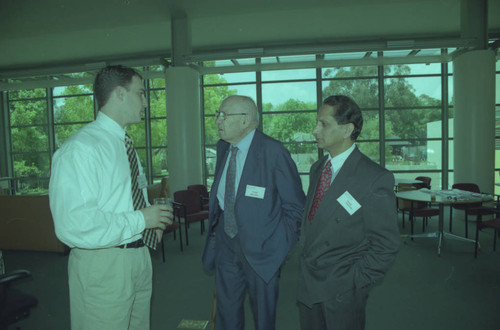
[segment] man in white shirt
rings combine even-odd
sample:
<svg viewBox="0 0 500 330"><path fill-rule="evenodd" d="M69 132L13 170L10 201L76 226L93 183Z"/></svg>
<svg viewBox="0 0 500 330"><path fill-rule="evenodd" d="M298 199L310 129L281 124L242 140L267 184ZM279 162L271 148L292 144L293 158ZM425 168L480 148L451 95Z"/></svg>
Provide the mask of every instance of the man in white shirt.
<svg viewBox="0 0 500 330"><path fill-rule="evenodd" d="M147 105L141 76L133 69L121 66L108 66L99 72L95 79L94 93L99 109L97 119L80 130L68 139L54 155L49 190L50 204L57 237L71 248L68 265L71 320L71 329L118 329L149 329L150 319L150 304L152 288L152 268L149 252L142 238L147 232L153 245L160 240L163 231L172 218L172 211L169 206L159 205L145 207L147 199L146 180L132 143L129 148L130 157L127 153L125 125L139 123Z"/></svg>

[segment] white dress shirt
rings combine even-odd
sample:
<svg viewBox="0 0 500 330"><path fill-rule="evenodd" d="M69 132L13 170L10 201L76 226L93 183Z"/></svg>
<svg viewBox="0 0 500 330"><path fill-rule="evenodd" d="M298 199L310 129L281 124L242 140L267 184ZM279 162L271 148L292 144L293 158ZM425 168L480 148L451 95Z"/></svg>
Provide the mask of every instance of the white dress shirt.
<svg viewBox="0 0 500 330"><path fill-rule="evenodd" d="M140 239L145 228L144 216L140 210L135 211L133 205L131 187L130 167L124 142L125 130L117 123L103 113L99 113L95 121L87 125L69 138L55 154L53 158L49 188L50 205L54 222L56 235L63 242L71 248L76 247L86 249L94 249L112 247ZM138 158L139 170L142 176L143 170ZM143 189L147 201L147 192Z"/></svg>

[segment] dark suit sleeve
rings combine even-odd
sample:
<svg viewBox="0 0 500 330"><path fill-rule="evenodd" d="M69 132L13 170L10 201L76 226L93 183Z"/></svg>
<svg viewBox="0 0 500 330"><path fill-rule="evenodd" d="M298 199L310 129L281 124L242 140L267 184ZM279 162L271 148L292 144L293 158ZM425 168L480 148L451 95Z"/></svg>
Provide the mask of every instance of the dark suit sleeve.
<svg viewBox="0 0 500 330"><path fill-rule="evenodd" d="M397 224L397 213L395 205L394 184L394 178L391 172L384 172L382 176L373 182L370 188L370 192L366 202L365 202L363 214L365 226L365 234L368 241L368 248L355 265L355 287L361 288L374 283L378 279L382 278L395 258L399 249L400 241L400 236Z"/></svg>
<svg viewBox="0 0 500 330"><path fill-rule="evenodd" d="M282 146L280 151L277 155L275 170L275 175L276 185L281 201L282 216L281 220L286 226L288 242L292 245L298 241L300 225L304 208L305 196L303 191L301 182L296 165L292 159L289 152Z"/></svg>

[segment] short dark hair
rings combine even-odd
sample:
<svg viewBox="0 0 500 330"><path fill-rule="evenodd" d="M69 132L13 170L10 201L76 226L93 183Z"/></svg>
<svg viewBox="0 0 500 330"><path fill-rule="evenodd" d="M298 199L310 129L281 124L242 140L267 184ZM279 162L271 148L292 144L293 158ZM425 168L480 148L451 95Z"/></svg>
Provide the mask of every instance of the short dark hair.
<svg viewBox="0 0 500 330"><path fill-rule="evenodd" d="M363 120L362 113L358 105L349 97L342 95L334 95L326 98L323 102L323 104L331 106L334 108L333 116L339 125L353 123L354 129L351 135L351 140L355 141L360 134L362 129L363 124Z"/></svg>
<svg viewBox="0 0 500 330"><path fill-rule="evenodd" d="M134 76L137 76L142 79L142 76L138 72L131 68L120 65L115 65L111 66L107 66L99 71L99 72L96 76L94 84L94 97L96 98L97 102L98 109L102 108L107 102L112 92L116 87L120 86L126 88L127 90Z"/></svg>

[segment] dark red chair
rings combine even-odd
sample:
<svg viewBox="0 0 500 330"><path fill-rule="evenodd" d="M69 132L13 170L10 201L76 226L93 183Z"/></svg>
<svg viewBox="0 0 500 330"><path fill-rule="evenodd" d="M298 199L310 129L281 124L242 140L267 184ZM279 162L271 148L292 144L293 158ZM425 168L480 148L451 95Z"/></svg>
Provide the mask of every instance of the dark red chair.
<svg viewBox="0 0 500 330"><path fill-rule="evenodd" d="M197 191L200 197L202 208L202 210L209 210L209 194L206 186L201 184L196 184L194 185L190 185L188 186L188 190L193 190Z"/></svg>
<svg viewBox="0 0 500 330"><path fill-rule="evenodd" d="M426 176L419 176L415 178L415 180L419 180L423 182L419 183L414 183L413 186L417 189L419 189L426 188L430 190L431 188L431 178Z"/></svg>
<svg viewBox="0 0 500 330"><path fill-rule="evenodd" d="M478 218L483 215L494 214L496 209L493 207L483 206L481 202L477 203L461 204L453 204L450 208L450 216L449 231L452 232L452 220L453 208L463 210L465 211L465 237L468 237L468 215L476 215ZM478 185L474 183L456 183L452 185L452 189L457 189L477 193L481 193Z"/></svg>
<svg viewBox="0 0 500 330"><path fill-rule="evenodd" d="M414 223L417 218L422 218L422 231L425 232L426 225L429 218L435 216L439 216L440 210L435 208L431 208L428 203L420 202L411 202L411 201L398 198L398 209L403 212L403 229L404 227L404 211L409 212L409 219L411 227L410 232L412 236L414 233ZM398 191L418 190L414 185L403 184L398 185Z"/></svg>
<svg viewBox="0 0 500 330"><path fill-rule="evenodd" d="M179 203L180 211L180 217L183 217L185 220L185 225L186 247L189 243L188 234L188 228L190 223L195 222L200 222L201 235L203 234L205 229L204 222L209 216L209 212L201 209L201 203L199 195L197 191L188 189L186 190L182 190L174 192L174 202Z"/></svg>
<svg viewBox="0 0 500 330"><path fill-rule="evenodd" d="M482 221L482 216L480 213L477 218L476 234L475 239L475 258L477 258L477 252L479 243L478 242L479 235L479 231L486 228L490 228L494 229L493 251L496 251L496 244L497 236L499 236L500 232L500 218L496 218L492 220L484 221Z"/></svg>
<svg viewBox="0 0 500 330"><path fill-rule="evenodd" d="M180 249L183 253L183 249L182 234L180 222L180 216L181 204L175 203L174 201L173 206L174 210L174 214L173 223L167 226L164 232L164 235L172 232L173 234L174 240L176 240L176 232L178 228L179 233ZM162 254L162 258L163 262L165 262L164 241L163 236L161 242Z"/></svg>

